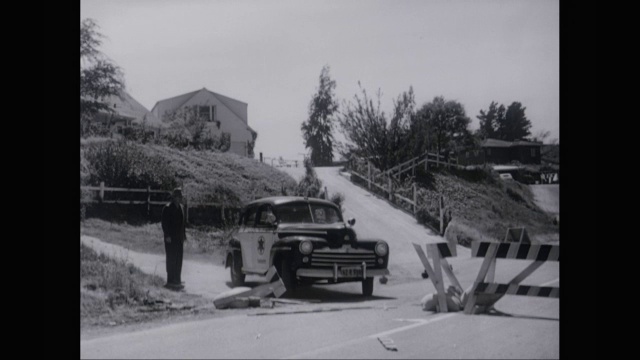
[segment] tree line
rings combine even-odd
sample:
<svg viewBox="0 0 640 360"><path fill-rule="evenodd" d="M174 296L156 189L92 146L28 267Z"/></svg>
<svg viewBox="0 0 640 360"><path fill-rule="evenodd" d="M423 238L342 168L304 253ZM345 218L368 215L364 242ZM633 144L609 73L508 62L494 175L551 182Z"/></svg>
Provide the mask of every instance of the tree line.
<svg viewBox="0 0 640 360"><path fill-rule="evenodd" d="M532 137L530 132L531 124L525 113L526 108L519 102L513 102L507 107L492 100L487 111L481 109L477 117L480 121L480 128L474 132L469 129L471 119L467 116L463 105L457 101L439 96L417 108L412 86L394 99L392 114L387 114L380 109L382 93L379 89L373 97L358 83L360 90L351 100L343 100L340 105L335 96L336 81L330 78L330 67L326 65L321 70L318 87L309 105L309 116L302 124L301 129L306 148L310 150L310 160L317 166L330 165L333 161L334 149L347 159L353 156L366 157L379 169L388 169L396 164L431 151L446 155L470 148L477 147L482 139L492 138L509 141L521 139L532 141L540 141L549 136L549 132L541 132ZM346 137L347 143L336 143L333 133L336 129Z"/></svg>

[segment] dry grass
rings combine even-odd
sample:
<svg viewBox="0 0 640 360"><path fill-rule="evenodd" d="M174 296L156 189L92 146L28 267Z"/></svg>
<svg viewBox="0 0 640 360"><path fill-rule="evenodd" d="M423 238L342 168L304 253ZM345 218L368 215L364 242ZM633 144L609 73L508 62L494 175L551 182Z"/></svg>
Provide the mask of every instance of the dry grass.
<svg viewBox="0 0 640 360"><path fill-rule="evenodd" d="M172 292L162 288L164 280L158 276L145 274L124 259L117 259L96 253L93 249L81 244L80 249L80 323L81 329L105 326L110 326L147 321L174 315L183 315L197 309L207 309L207 302L200 297L183 293ZM162 304L188 304L187 309L173 311L170 306L158 307L158 300L163 300Z"/></svg>
<svg viewBox="0 0 640 360"><path fill-rule="evenodd" d="M186 199L191 202L216 202L224 200L228 206L240 206L256 197L261 197L281 195L283 186L288 193L292 193L297 185L295 180L287 174L259 161L230 153L220 153L190 150L182 151L167 147L154 145L140 145L148 155L157 155L166 160L175 171L179 182L183 184Z"/></svg>
<svg viewBox="0 0 640 360"><path fill-rule="evenodd" d="M552 223L552 217L537 207L533 200L533 195L528 186L512 181L486 181L474 182L465 180L459 177L445 174L435 174L435 190L431 191L427 190L423 198L432 203L436 203L437 195L443 193L445 200L445 204L451 211L453 221L449 226L455 226L451 231L463 245L467 245L469 239L481 238L498 239L503 239L508 228L521 227L526 228L533 242L547 242L559 239L559 228Z"/></svg>
<svg viewBox="0 0 640 360"><path fill-rule="evenodd" d="M482 170L472 171L432 171L428 173L418 170L418 221L433 228L439 228L439 197L444 196L445 214L445 223L450 213L451 220L444 235L449 239L453 239L462 245L469 246L471 240L496 240L504 238L508 228L522 227L526 228L531 240L538 243L546 243L559 240L559 228L553 224L553 216L546 213L535 204L533 194L528 186L514 181L503 181L490 172ZM412 198L412 180L408 178L403 181L394 183L394 188L407 198ZM399 205L411 212L411 206L403 202Z"/></svg>

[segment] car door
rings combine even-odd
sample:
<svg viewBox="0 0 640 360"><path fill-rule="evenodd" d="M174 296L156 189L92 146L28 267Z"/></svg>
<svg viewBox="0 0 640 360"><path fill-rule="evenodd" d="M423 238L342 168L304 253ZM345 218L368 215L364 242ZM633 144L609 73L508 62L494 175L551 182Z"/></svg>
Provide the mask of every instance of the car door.
<svg viewBox="0 0 640 360"><path fill-rule="evenodd" d="M256 270L261 273L267 272L270 266L269 262L271 249L276 239L277 235L275 231L275 217L272 206L268 204L265 204L258 208L256 219L254 251L256 264Z"/></svg>

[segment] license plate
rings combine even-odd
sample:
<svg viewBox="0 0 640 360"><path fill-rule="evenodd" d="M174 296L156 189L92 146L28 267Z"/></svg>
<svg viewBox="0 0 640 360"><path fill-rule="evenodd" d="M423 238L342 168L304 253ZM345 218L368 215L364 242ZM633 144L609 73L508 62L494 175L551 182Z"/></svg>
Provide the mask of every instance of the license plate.
<svg viewBox="0 0 640 360"><path fill-rule="evenodd" d="M361 267L345 267L340 269L342 276L351 277L362 277L363 273Z"/></svg>

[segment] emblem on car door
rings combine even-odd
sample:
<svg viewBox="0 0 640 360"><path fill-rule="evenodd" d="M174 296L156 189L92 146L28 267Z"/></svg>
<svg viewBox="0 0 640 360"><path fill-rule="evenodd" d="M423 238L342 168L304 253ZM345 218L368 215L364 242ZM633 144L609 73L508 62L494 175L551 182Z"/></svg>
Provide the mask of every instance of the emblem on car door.
<svg viewBox="0 0 640 360"><path fill-rule="evenodd" d="M265 241L263 237L261 235L258 241L258 252L260 255L264 254L265 248L264 243L265 245Z"/></svg>

